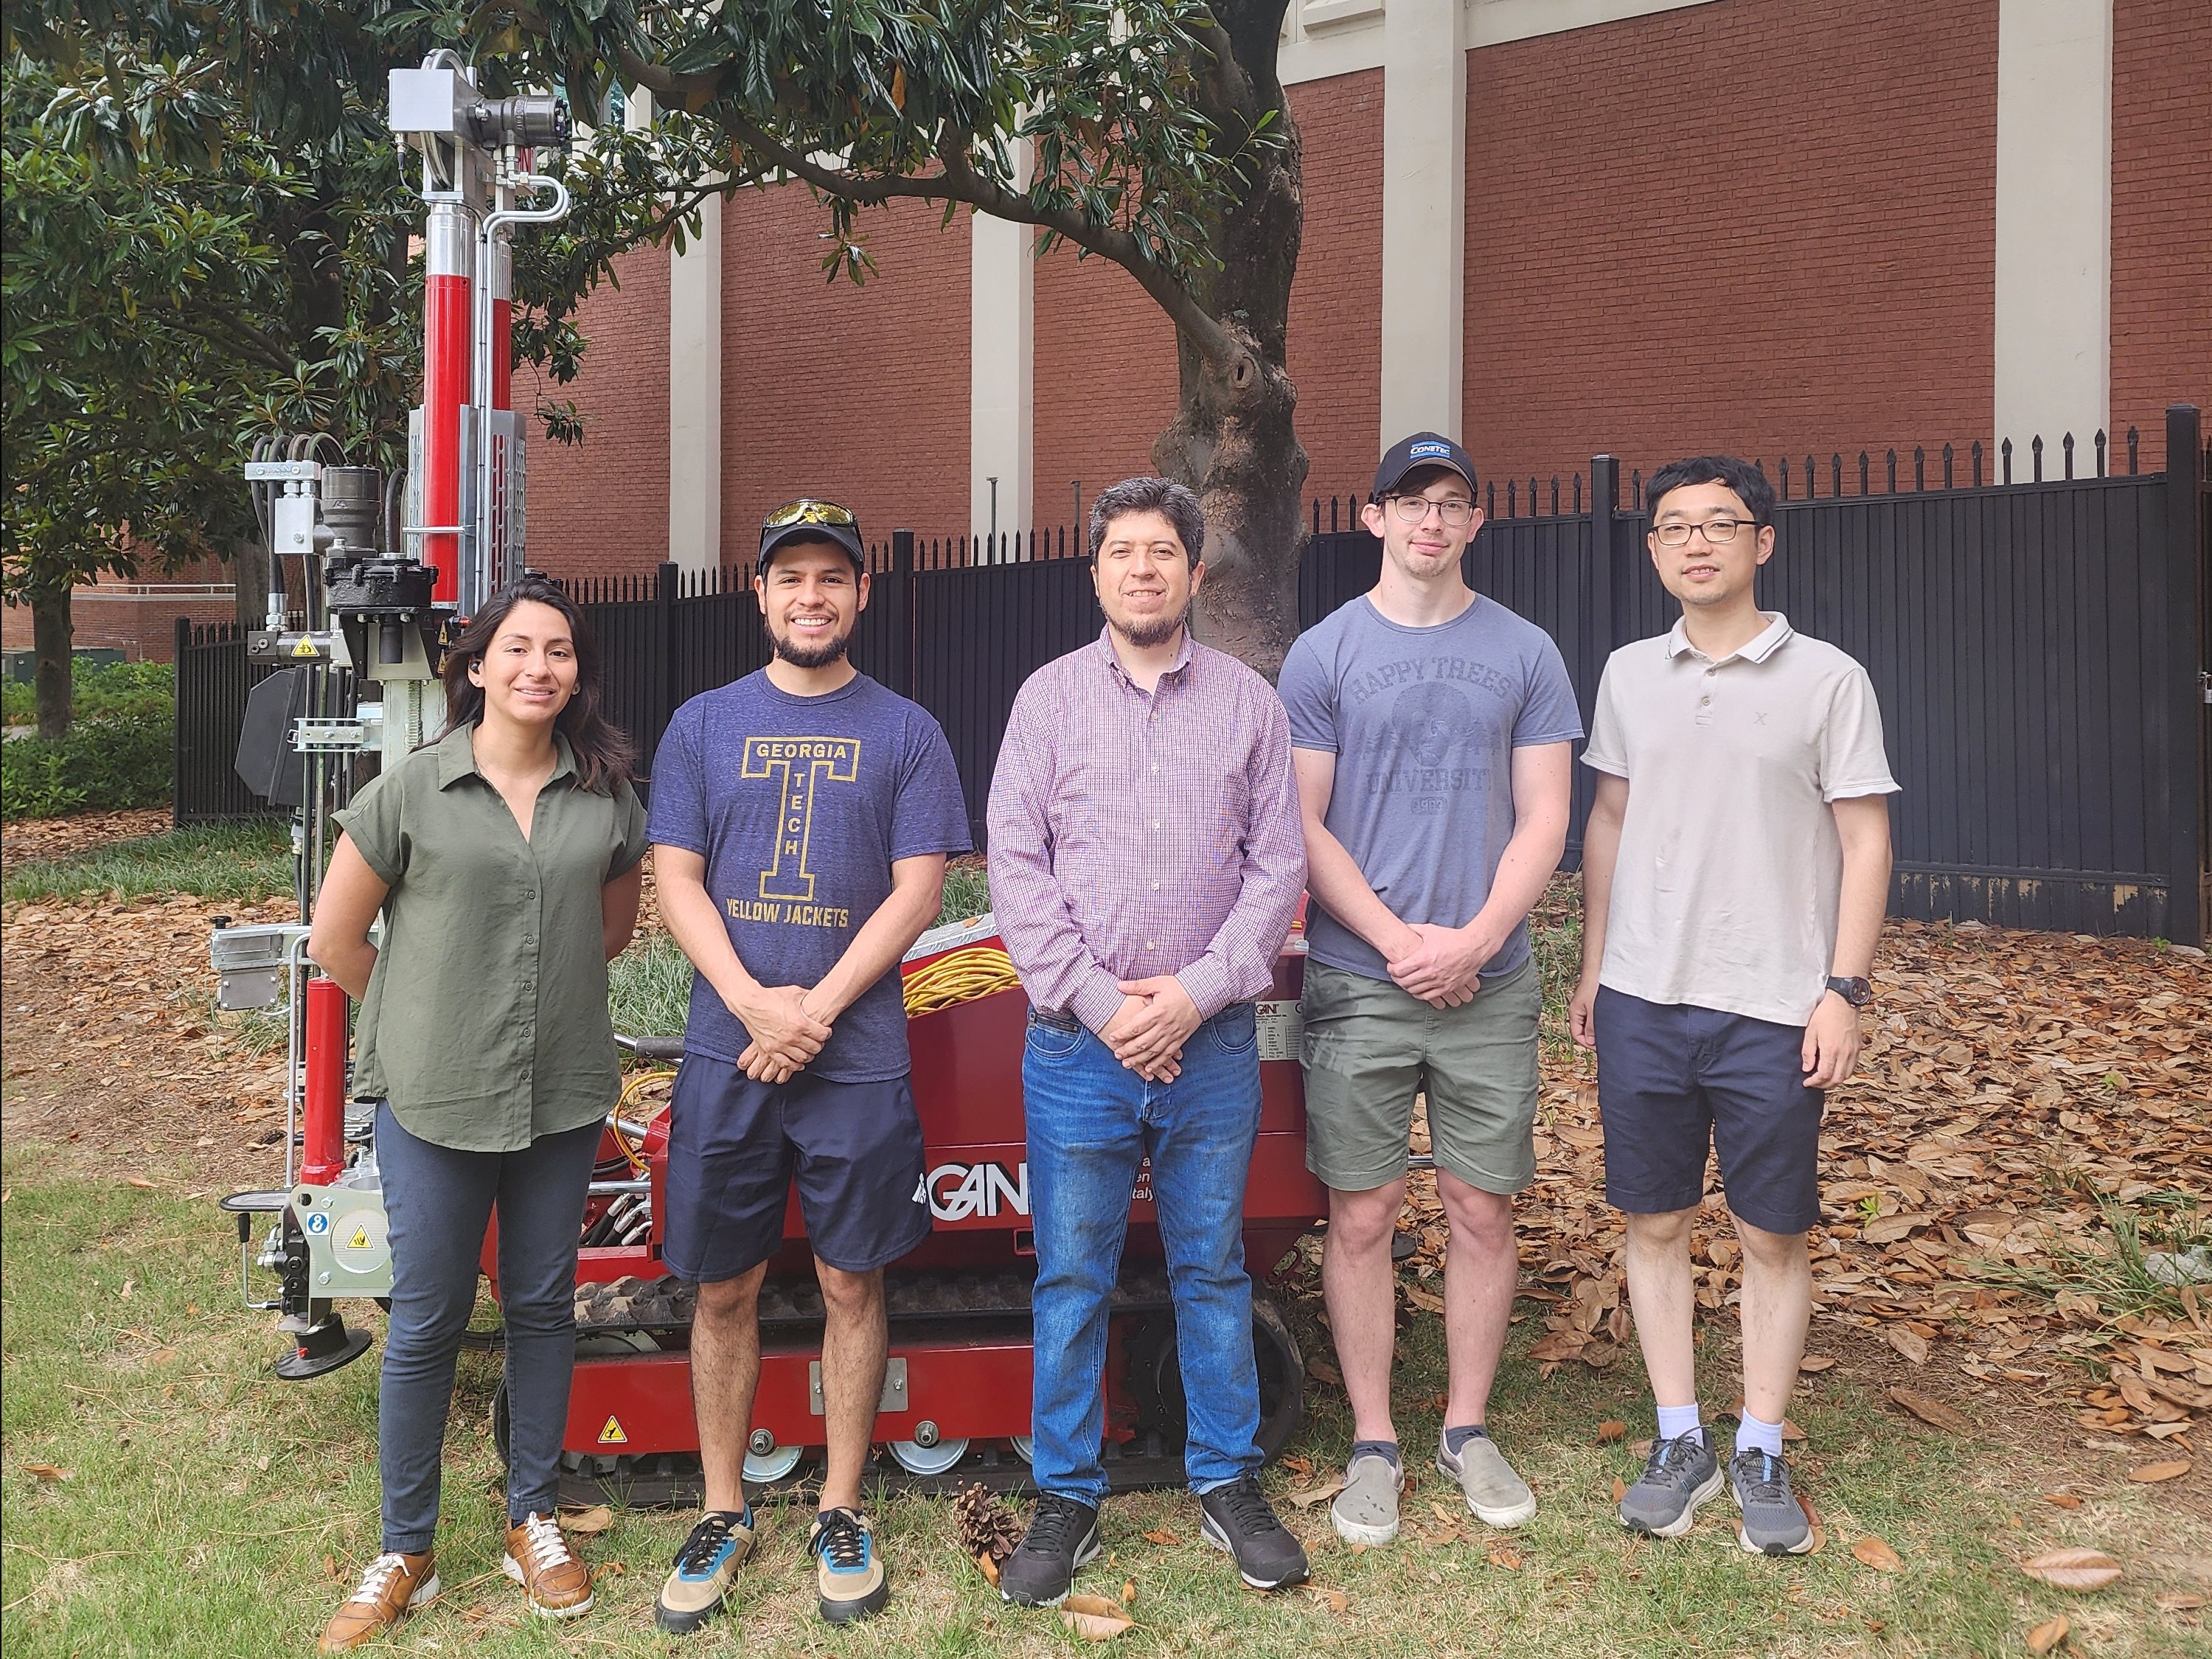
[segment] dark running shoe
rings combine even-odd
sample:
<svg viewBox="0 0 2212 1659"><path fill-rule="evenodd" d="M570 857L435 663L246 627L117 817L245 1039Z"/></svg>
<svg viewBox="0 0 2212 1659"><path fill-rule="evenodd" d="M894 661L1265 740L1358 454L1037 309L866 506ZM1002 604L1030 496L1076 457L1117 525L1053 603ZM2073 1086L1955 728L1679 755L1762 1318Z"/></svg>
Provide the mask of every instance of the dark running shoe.
<svg viewBox="0 0 2212 1659"><path fill-rule="evenodd" d="M1048 1492L1041 1495L1024 1538L1000 1570L1000 1588L1002 1598L1023 1606L1056 1607L1069 1595L1074 1573L1100 1553L1101 1547L1097 1509L1074 1498Z"/></svg>
<svg viewBox="0 0 2212 1659"><path fill-rule="evenodd" d="M694 1632L722 1609L724 1597L739 1566L750 1553L754 1540L750 1509L741 1513L710 1511L696 1524L679 1551L656 1604L655 1622L662 1630L678 1634Z"/></svg>
<svg viewBox="0 0 2212 1659"><path fill-rule="evenodd" d="M889 1601L888 1573L875 1550L869 1521L851 1509L838 1507L819 1511L810 1532L808 1547L817 1561L817 1599L820 1615L834 1624L856 1620L878 1612Z"/></svg>
<svg viewBox="0 0 2212 1659"><path fill-rule="evenodd" d="M1621 1524L1632 1530L1656 1537L1675 1538L1687 1533L1692 1528L1697 1507L1721 1492L1725 1479L1701 1429L1655 1443L1642 1475L1623 1495L1617 1510Z"/></svg>
<svg viewBox="0 0 2212 1659"><path fill-rule="evenodd" d="M1301 1544L1282 1525L1259 1488L1256 1476L1248 1474L1237 1481L1200 1495L1201 1533L1207 1541L1232 1554L1243 1583L1257 1589L1273 1590L1304 1581L1309 1574L1309 1561Z"/></svg>
<svg viewBox="0 0 2212 1659"><path fill-rule="evenodd" d="M1729 1461L1729 1475L1742 1517L1738 1540L1744 1551L1771 1555L1808 1553L1814 1545L1810 1523L1791 1488L1789 1466L1783 1459L1758 1449L1741 1451Z"/></svg>

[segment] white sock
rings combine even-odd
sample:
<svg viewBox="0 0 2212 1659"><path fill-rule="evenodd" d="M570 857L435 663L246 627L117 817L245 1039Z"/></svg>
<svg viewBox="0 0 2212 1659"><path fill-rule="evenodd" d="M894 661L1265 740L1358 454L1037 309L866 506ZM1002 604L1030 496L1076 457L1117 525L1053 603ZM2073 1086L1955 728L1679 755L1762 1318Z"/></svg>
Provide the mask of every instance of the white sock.
<svg viewBox="0 0 2212 1659"><path fill-rule="evenodd" d="M1778 1459L1783 1455L1783 1425L1779 1423L1766 1423L1754 1418L1747 1411L1740 1417L1735 1444L1736 1454L1741 1455L1748 1450L1761 1450Z"/></svg>
<svg viewBox="0 0 2212 1659"><path fill-rule="evenodd" d="M1657 1405L1658 1437L1662 1441L1678 1438L1701 1427L1699 1406L1694 1401L1687 1405L1674 1407Z"/></svg>

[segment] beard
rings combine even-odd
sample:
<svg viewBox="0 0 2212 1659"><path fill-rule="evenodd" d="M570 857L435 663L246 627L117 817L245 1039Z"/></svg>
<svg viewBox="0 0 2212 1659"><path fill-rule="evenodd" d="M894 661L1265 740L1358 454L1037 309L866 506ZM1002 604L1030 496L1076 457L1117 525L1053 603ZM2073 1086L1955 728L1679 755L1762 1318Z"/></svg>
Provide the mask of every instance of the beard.
<svg viewBox="0 0 2212 1659"><path fill-rule="evenodd" d="M1133 647L1141 650L1154 648L1168 642L1183 628L1188 617L1189 607L1186 605L1172 616L1164 616L1139 623L1109 618L1113 629Z"/></svg>
<svg viewBox="0 0 2212 1659"><path fill-rule="evenodd" d="M797 668L811 671L829 665L846 655L851 636L851 627L818 641L803 641L776 630L774 626L766 624L774 655Z"/></svg>

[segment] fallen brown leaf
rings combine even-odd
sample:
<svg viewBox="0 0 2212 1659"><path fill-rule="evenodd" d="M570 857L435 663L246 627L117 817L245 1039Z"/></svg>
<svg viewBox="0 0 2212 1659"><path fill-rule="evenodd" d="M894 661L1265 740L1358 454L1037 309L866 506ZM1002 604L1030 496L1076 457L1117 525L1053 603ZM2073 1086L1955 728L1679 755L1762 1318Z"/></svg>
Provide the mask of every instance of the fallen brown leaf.
<svg viewBox="0 0 2212 1659"><path fill-rule="evenodd" d="M153 1181L136 1176L126 1177L126 1183L134 1188L148 1190L154 1190L156 1185Z"/></svg>
<svg viewBox="0 0 2212 1659"><path fill-rule="evenodd" d="M1617 1505L1624 1498L1627 1490L1626 1484L1621 1478L1615 1476L1611 1482L1611 1492L1612 1501Z"/></svg>
<svg viewBox="0 0 2212 1659"><path fill-rule="evenodd" d="M1903 1325L1892 1325L1885 1333L1886 1339L1894 1349L1915 1365L1924 1365L1928 1361L1929 1351L1928 1342L1920 1335Z"/></svg>
<svg viewBox="0 0 2212 1659"><path fill-rule="evenodd" d="M2027 1576L2054 1587L2079 1593L2088 1593L2106 1588L2124 1576L2120 1564L2108 1554L2087 1547L2063 1547L2044 1552L2021 1564L2021 1571Z"/></svg>
<svg viewBox="0 0 2212 1659"><path fill-rule="evenodd" d="M1798 1370L1803 1373L1814 1373L1833 1367L1838 1362L1833 1357L1807 1354L1800 1359Z"/></svg>
<svg viewBox="0 0 2212 1659"><path fill-rule="evenodd" d="M1304 1587L1308 1594L1334 1613L1343 1614L1348 1611L1348 1597L1345 1592L1331 1588L1309 1583Z"/></svg>
<svg viewBox="0 0 2212 1659"><path fill-rule="evenodd" d="M2070 1627L2069 1620L2063 1615L2059 1615L2032 1629L2026 1638L2029 1653L2037 1656L2046 1656L2065 1641Z"/></svg>
<svg viewBox="0 0 2212 1659"><path fill-rule="evenodd" d="M1000 1571L997 1562L987 1550L976 1553L973 1558L980 1571L992 1587L997 1588L1000 1579Z"/></svg>
<svg viewBox="0 0 2212 1659"><path fill-rule="evenodd" d="M2194 1466L2189 1459L2177 1459L2142 1465L2130 1470L2127 1478L2132 1482L2142 1484L2153 1484L2172 1480L2189 1474Z"/></svg>
<svg viewBox="0 0 2212 1659"><path fill-rule="evenodd" d="M1169 1528L1164 1527L1146 1532L1143 1535L1146 1541L1163 1547L1178 1547L1182 1541L1176 1534Z"/></svg>
<svg viewBox="0 0 2212 1659"><path fill-rule="evenodd" d="M24 1472L33 1476L41 1481L53 1482L71 1479L71 1472L50 1463L41 1462L30 1462L21 1466Z"/></svg>
<svg viewBox="0 0 2212 1659"><path fill-rule="evenodd" d="M1519 1553L1510 1547L1500 1542L1492 1542L1488 1552L1488 1559L1492 1565L1508 1571L1518 1571L1522 1565L1522 1559Z"/></svg>
<svg viewBox="0 0 2212 1659"><path fill-rule="evenodd" d="M1877 1534L1867 1534L1856 1540L1852 1547L1852 1555L1863 1565L1881 1571L1893 1572L1900 1571L1903 1564L1894 1549Z"/></svg>
<svg viewBox="0 0 2212 1659"><path fill-rule="evenodd" d="M1070 1595L1061 1606L1063 1625L1086 1640L1099 1641L1117 1638L1134 1627L1134 1622L1117 1603L1102 1597L1086 1595Z"/></svg>
<svg viewBox="0 0 2212 1659"><path fill-rule="evenodd" d="M2076 1510L2081 1507L2082 1499L2075 1494L2056 1492L2043 1493L2044 1501L2065 1510Z"/></svg>
<svg viewBox="0 0 2212 1659"><path fill-rule="evenodd" d="M1136 1593L1136 1588L1133 1580L1125 1580L1120 1594L1120 1600L1122 1606L1126 1607L1133 1605Z"/></svg>
<svg viewBox="0 0 2212 1659"><path fill-rule="evenodd" d="M334 1583L342 1582L340 1571L335 1556L327 1553L323 1559L323 1570L327 1579Z"/></svg>
<svg viewBox="0 0 2212 1659"><path fill-rule="evenodd" d="M1802 1493L1797 1493L1797 1500L1807 1518L1811 1529L1811 1548L1805 1553L1808 1554L1821 1553L1826 1541L1824 1520L1810 1499Z"/></svg>
<svg viewBox="0 0 2212 1659"><path fill-rule="evenodd" d="M1596 1431L1596 1437L1599 1443L1603 1444L1621 1441L1625 1438L1626 1425L1623 1421L1617 1419L1608 1419L1599 1424Z"/></svg>
<svg viewBox="0 0 2212 1659"><path fill-rule="evenodd" d="M578 1509L563 1509L557 1517L562 1529L581 1535L592 1535L608 1531L614 1525L614 1517L610 1506L602 1504Z"/></svg>
<svg viewBox="0 0 2212 1659"><path fill-rule="evenodd" d="M1922 1421L1951 1433L1965 1435L1975 1432L1974 1423L1957 1408L1936 1397L1902 1387L1893 1387L1885 1390L1885 1398Z"/></svg>
<svg viewBox="0 0 2212 1659"><path fill-rule="evenodd" d="M1343 1490L1343 1481L1336 1481L1322 1486L1290 1494L1290 1503L1301 1509L1307 1509L1329 1499Z"/></svg>
<svg viewBox="0 0 2212 1659"><path fill-rule="evenodd" d="M2204 1596L2192 1592L2171 1591L2160 1594L2154 1600L2154 1604L2163 1611L2172 1612L2186 1612L2202 1608L2205 1605Z"/></svg>

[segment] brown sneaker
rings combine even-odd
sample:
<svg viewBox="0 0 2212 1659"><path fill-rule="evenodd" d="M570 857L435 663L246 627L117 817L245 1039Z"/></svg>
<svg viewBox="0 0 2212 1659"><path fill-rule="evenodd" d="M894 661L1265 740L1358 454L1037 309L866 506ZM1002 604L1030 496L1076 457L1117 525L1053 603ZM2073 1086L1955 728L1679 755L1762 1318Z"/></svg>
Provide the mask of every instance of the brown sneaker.
<svg viewBox="0 0 2212 1659"><path fill-rule="evenodd" d="M389 1632L411 1609L436 1597L441 1588L431 1552L415 1554L382 1553L370 1563L356 1591L333 1615L321 1634L318 1651L327 1656L355 1650Z"/></svg>
<svg viewBox="0 0 2212 1659"><path fill-rule="evenodd" d="M541 1617L563 1619L582 1615L592 1604L592 1575L589 1569L576 1557L554 1517L534 1513L507 1531L503 1572L524 1586L533 1611Z"/></svg>

